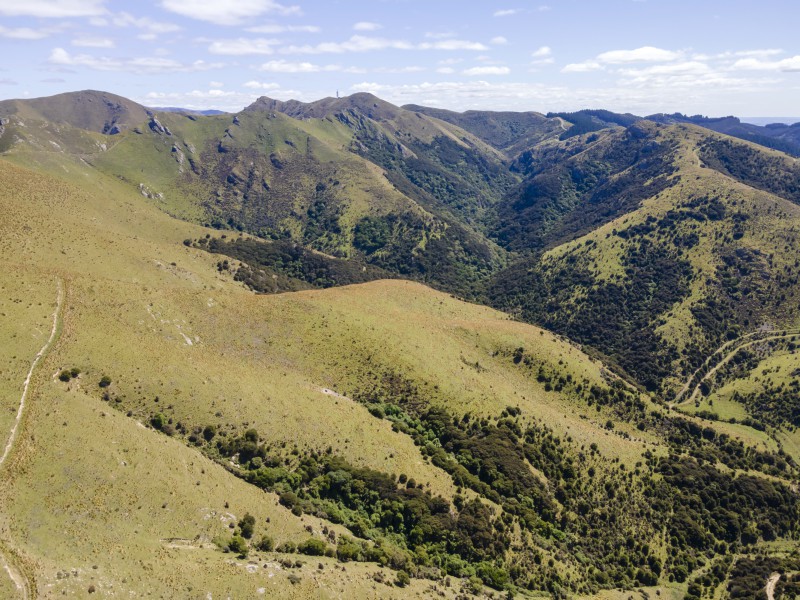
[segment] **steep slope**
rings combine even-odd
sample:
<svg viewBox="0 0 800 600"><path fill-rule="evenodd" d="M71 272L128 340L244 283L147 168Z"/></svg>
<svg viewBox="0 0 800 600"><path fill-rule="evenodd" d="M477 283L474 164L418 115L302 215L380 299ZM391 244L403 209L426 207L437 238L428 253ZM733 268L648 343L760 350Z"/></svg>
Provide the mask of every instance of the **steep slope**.
<svg viewBox="0 0 800 600"><path fill-rule="evenodd" d="M510 159L514 159L522 152L546 140L559 136L568 128L568 124L557 118L549 118L537 112L503 112L470 110L462 113L416 105L404 105L404 109L429 116L455 125L471 133L502 152Z"/></svg>
<svg viewBox="0 0 800 600"><path fill-rule="evenodd" d="M173 215L219 228L251 232L266 239L287 240L336 257L354 260L358 268L364 263L470 295L480 278L497 269L504 253L434 200L424 202L397 189L378 166L351 152L355 131L336 119L298 120L279 113L250 110L234 116L203 117L170 113L149 116L145 123L111 138L73 127L12 117L0 135L0 147L13 159L48 170L65 155L74 163L89 164L99 171L120 178Z"/></svg>
<svg viewBox="0 0 800 600"><path fill-rule="evenodd" d="M544 144L525 152L516 160L515 167L527 177L519 187L496 206L498 226L495 235L500 244L514 251L538 250L571 240L637 208L643 200L654 195L671 184L670 175L676 170L673 164L675 141L667 136L658 136L658 126L642 122L626 129L618 128L588 135L570 137L565 142Z"/></svg>
<svg viewBox="0 0 800 600"><path fill-rule="evenodd" d="M557 166L554 179L543 179L551 173L535 174L522 196L533 200L508 206L509 214L521 208L521 216L508 218L510 223L526 218L526 213L549 209L557 235L576 230L572 214L591 219L590 233L516 265L497 277L489 289L500 306L515 307L525 319L543 324L603 352L640 383L671 398L707 356L727 341L763 328L779 329L797 326L798 314L792 299L797 292L795 237L800 224L796 193L798 163L788 157L689 126L665 128L640 122L620 134L610 135ZM591 185L583 195L572 194L573 204L563 202L577 187L575 173L584 174L590 165L608 166L596 149L617 136L642 135L635 147L655 149L626 171ZM544 220L537 214L530 222L539 225ZM539 235L542 245L553 238Z"/></svg>
<svg viewBox="0 0 800 600"><path fill-rule="evenodd" d="M487 211L517 180L503 165L504 155L480 138L448 122L392 105L370 94L361 93L343 98L329 98L307 104L292 101L285 103L262 97L245 111L279 111L298 119L327 120L341 123L352 132L353 138L349 149L384 169L387 177L398 189L430 210L443 211L480 230L486 226Z"/></svg>

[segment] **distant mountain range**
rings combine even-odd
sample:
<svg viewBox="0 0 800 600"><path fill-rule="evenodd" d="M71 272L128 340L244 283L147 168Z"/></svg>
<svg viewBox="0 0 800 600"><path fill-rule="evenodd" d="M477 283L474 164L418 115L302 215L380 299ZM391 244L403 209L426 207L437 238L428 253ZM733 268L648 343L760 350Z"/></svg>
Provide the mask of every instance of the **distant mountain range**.
<svg viewBox="0 0 800 600"><path fill-rule="evenodd" d="M764 126L776 123L790 125L800 122L800 117L741 117L741 119L744 123L748 123L760 126Z"/></svg>

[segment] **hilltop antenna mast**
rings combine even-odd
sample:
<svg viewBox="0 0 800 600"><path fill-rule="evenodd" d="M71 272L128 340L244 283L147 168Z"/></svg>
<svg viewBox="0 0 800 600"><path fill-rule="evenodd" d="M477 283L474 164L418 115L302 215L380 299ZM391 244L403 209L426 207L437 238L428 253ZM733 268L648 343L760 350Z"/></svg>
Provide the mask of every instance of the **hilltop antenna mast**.
<svg viewBox="0 0 800 600"><path fill-rule="evenodd" d="M339 99L340 95L339 97L339 91L337 88L336 94L336 98Z"/></svg>

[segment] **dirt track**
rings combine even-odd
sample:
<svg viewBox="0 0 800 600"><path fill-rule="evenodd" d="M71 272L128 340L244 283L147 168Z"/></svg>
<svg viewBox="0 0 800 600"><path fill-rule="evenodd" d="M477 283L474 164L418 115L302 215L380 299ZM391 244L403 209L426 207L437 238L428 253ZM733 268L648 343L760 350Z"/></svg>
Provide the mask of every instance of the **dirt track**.
<svg viewBox="0 0 800 600"><path fill-rule="evenodd" d="M61 317L64 294L64 282L58 278L57 283L57 304L53 316L53 322L49 338L33 359L24 383L17 413L2 455L0 459L0 468L2 466L10 454L17 437L17 432L25 411L26 402L32 378L36 367L52 346L57 336ZM26 600L31 596L31 585L25 574L14 566L13 562L3 555L0 545L0 565L14 584L22 598Z"/></svg>

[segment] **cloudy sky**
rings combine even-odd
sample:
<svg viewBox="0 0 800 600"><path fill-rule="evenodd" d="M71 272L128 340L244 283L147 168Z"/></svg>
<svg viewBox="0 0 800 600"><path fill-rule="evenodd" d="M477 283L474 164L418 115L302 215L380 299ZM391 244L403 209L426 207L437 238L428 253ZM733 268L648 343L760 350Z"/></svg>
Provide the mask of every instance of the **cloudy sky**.
<svg viewBox="0 0 800 600"><path fill-rule="evenodd" d="M114 92L148 105L239 110L260 96L306 100L367 90L397 104L416 103L461 110L473 108L549 111L600 108L644 114L679 111L691 114L757 116L797 116L800 112L800 8L795 0L286 0L0 0L0 98L32 97L90 88Z"/></svg>

